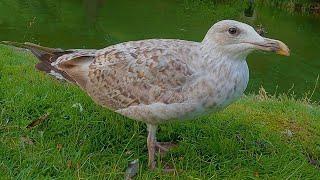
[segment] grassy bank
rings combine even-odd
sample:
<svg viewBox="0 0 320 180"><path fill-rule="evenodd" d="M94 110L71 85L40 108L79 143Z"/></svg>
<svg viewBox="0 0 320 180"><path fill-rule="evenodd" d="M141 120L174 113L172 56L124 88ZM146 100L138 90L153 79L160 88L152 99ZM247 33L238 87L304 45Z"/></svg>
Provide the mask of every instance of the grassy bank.
<svg viewBox="0 0 320 180"><path fill-rule="evenodd" d="M248 95L222 112L201 118L196 122L176 123L161 125L159 132L159 141L173 140L178 142L179 146L164 158L159 160L170 164L176 169L176 173L168 174L163 173L159 170L151 172L146 169L147 155L145 125L128 119L95 105L86 94L74 86L59 82L37 71L33 67L36 60L29 53L11 48L0 46L0 178L5 179L15 178L19 179L36 178L41 179L45 177L67 179L87 178L96 179L122 179L129 160L139 159L141 168L137 179L178 177L182 179L235 178L306 178L320 179L320 107L309 103L303 100L296 100L283 96L277 98L268 96L263 91L258 95ZM47 119L38 126L26 128L31 122L50 113Z"/></svg>
<svg viewBox="0 0 320 180"><path fill-rule="evenodd" d="M258 3L265 5L274 7L286 10L290 12L302 13L309 14L320 15L320 0L258 0L257 3L260 4Z"/></svg>

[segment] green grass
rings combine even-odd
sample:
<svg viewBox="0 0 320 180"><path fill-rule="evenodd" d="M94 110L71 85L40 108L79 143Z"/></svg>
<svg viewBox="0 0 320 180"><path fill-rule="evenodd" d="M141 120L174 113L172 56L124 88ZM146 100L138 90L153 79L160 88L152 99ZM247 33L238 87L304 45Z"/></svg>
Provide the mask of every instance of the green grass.
<svg viewBox="0 0 320 180"><path fill-rule="evenodd" d="M140 169L137 179L147 179L154 178L169 179L173 177L183 179L218 179L222 178L233 179L257 179L261 178L280 179L320 179L320 105L311 104L304 100L295 100L286 96L275 97L263 95L249 95L243 98L220 113L210 115L194 121L161 125L158 134L159 141L175 140L180 145L160 161L168 163L175 167L176 172L169 174L163 173L159 170L151 172L147 169L146 126L142 123L130 120L98 106L83 92L75 86L61 83L34 69L36 59L28 53L11 48L0 46L0 179L42 179L46 178L69 179L87 178L92 179L123 179L128 162L136 159L140 159ZM28 130L26 126L46 113L50 113L49 118L38 126ZM78 107L71 107L78 102L84 107L82 113Z"/></svg>

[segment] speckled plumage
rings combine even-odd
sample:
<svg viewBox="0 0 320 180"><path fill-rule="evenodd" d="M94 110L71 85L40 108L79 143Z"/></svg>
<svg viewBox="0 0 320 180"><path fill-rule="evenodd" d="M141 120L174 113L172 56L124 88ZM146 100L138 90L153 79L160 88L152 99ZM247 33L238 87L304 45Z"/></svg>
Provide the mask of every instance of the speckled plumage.
<svg viewBox="0 0 320 180"><path fill-rule="evenodd" d="M148 40L127 42L115 45L96 51L93 50L87 51L78 50L73 53L62 56L55 61L52 65L65 72L71 76L97 103L131 118L142 121L154 124L177 119L189 119L201 113L214 111L222 108L238 98L244 91L248 81L248 70L245 60L241 60L233 62L225 61L223 56L218 53L207 52L202 43L180 40L160 39L152 39ZM84 58L81 65L70 66L70 61L80 58ZM208 63L209 59L213 62Z"/></svg>
<svg viewBox="0 0 320 180"><path fill-rule="evenodd" d="M158 124L174 120L192 119L195 117L222 109L240 97L245 90L249 79L249 72L245 57L254 50L272 51L284 55L289 55L289 50L285 44L279 41L261 37L251 26L233 20L225 20L217 23L210 28L202 42L196 42L172 39L153 39L120 43L100 50L83 50L79 49L71 50L52 49L28 43L3 42L3 43L29 49L40 61L35 67L54 76L58 79L63 79L76 84L89 94L96 103L133 119L147 123L149 135L147 139L149 158L149 165L151 169L155 169L155 148L165 149L156 140L156 130Z"/></svg>

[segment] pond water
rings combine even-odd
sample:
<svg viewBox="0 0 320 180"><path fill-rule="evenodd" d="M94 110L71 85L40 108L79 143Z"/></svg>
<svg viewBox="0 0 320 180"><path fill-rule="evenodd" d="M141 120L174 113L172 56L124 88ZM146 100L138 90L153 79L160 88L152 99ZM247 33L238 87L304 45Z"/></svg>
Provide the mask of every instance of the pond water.
<svg viewBox="0 0 320 180"><path fill-rule="evenodd" d="M194 0L143 0L137 1L125 0L27 0L0 0L0 40L6 40L23 42L27 41L37 43L45 46L65 48L102 48L109 45L125 41L152 38L174 38L201 41L209 27L218 20L225 19L235 19L255 25L262 25L267 32L266 36L282 40L290 47L292 55L288 57L283 57L268 53L257 52L247 57L250 71L250 81L248 86L247 93L258 91L261 85L271 94L293 92L300 97L304 97L306 93L313 93L312 99L319 101L320 97L319 83L315 87L320 71L320 18L290 14L275 8L256 6L252 17L244 17L244 5L237 3L224 3L216 5Z"/></svg>

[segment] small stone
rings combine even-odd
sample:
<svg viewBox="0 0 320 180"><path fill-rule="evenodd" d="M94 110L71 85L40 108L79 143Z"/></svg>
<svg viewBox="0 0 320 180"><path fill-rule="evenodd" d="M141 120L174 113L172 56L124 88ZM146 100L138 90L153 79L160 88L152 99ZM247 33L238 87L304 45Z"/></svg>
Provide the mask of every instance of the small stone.
<svg viewBox="0 0 320 180"><path fill-rule="evenodd" d="M138 173L139 169L139 160L137 159L129 163L128 167L126 171L126 175L125 179L128 180L130 180Z"/></svg>

